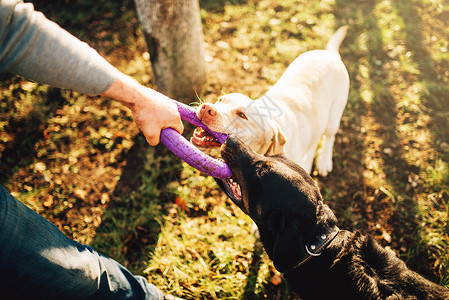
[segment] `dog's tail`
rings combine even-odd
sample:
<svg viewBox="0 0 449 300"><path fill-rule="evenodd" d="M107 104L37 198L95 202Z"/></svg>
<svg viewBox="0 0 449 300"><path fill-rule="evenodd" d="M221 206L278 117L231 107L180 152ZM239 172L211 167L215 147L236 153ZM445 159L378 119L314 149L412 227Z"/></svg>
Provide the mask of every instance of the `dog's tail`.
<svg viewBox="0 0 449 300"><path fill-rule="evenodd" d="M346 26L343 26L338 29L329 40L326 47L327 50L330 50L338 53L339 52L339 48L345 37L347 33L348 28L347 24Z"/></svg>

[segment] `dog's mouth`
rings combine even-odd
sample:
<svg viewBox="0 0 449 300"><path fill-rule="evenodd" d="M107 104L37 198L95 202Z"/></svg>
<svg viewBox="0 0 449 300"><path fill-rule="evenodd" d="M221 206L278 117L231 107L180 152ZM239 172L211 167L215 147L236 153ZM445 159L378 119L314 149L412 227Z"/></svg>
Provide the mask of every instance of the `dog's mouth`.
<svg viewBox="0 0 449 300"><path fill-rule="evenodd" d="M192 137L191 140L192 143L199 148L204 148L202 149L211 148L216 148L221 146L220 142L214 137L201 128L197 127L194 132Z"/></svg>
<svg viewBox="0 0 449 300"><path fill-rule="evenodd" d="M242 193L241 188L234 175L229 178L223 179L217 179L219 182L222 188L225 192L231 199L234 203L238 205L242 202Z"/></svg>
<svg viewBox="0 0 449 300"><path fill-rule="evenodd" d="M216 180L220 186L228 196L236 205L241 206L243 199L243 190L245 187L245 182L241 179L243 178L242 171L242 166L238 163L237 152L235 148L238 142L233 137L229 137L225 143L221 147L221 155L223 159L228 165L231 169L233 174L230 178L222 179L216 179ZM243 183L243 189L242 188Z"/></svg>

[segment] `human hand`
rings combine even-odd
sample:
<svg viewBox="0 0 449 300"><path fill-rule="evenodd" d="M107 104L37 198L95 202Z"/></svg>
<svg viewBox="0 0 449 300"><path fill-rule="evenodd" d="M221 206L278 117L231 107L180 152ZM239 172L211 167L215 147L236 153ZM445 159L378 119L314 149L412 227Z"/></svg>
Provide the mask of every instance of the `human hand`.
<svg viewBox="0 0 449 300"><path fill-rule="evenodd" d="M157 145L160 140L160 134L161 130L170 127L182 134L184 128L176 105L170 98L154 90L141 85L133 79L123 74L121 74L103 95L113 98L127 106L131 111L135 121L146 138L147 142L153 146Z"/></svg>
<svg viewBox="0 0 449 300"><path fill-rule="evenodd" d="M170 127L182 134L184 128L176 105L170 98L152 89L147 88L145 95L149 96L149 100L138 101L135 106L130 107L136 123L140 128L146 138L148 143L153 146L159 144L161 130Z"/></svg>

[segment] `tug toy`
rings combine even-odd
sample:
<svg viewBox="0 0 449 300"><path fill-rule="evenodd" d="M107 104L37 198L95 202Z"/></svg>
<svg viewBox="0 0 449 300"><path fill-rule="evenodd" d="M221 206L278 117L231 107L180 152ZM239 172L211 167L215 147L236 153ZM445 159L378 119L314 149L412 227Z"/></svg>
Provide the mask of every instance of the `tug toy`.
<svg viewBox="0 0 449 300"><path fill-rule="evenodd" d="M175 130L171 128L162 129L160 140L166 146L175 154L191 166L210 176L223 179L231 177L232 173L228 165L223 161L213 158L201 151ZM214 137L222 144L226 141L228 135L210 130L197 116L194 109L186 105L176 101L174 101L178 108L182 120L184 120L196 126L201 128Z"/></svg>

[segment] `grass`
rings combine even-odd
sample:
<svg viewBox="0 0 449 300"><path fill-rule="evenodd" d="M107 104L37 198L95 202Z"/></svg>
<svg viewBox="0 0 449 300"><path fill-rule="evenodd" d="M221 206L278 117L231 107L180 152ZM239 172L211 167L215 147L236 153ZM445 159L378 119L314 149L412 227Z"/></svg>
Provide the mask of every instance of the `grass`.
<svg viewBox="0 0 449 300"><path fill-rule="evenodd" d="M402 1L375 0L344 1L340 0L220 1L201 0L200 4L208 66L208 83L200 99L213 102L222 93L239 91L253 98L260 97L279 77L291 61L303 51L324 47L332 33L341 25L350 25L349 32L341 48L341 55L351 77L351 91L334 150L334 170L327 178L315 177L327 202L335 212L342 228L362 231L372 235L382 244L391 249L413 269L442 285L449 286L449 166L449 67L449 6L445 0L424 0ZM6 76L0 84L0 182L20 200L54 223L66 234L114 258L137 274L142 274L165 291L190 299L297 299L274 269L252 231L252 223L220 191L214 181L182 163L162 146L148 147L125 108L107 99L82 95L29 82L19 77ZM143 38L130 0L110 2L85 0L49 1L35 1L36 6L71 32L90 43L118 67L143 83L151 85L151 72Z"/></svg>

